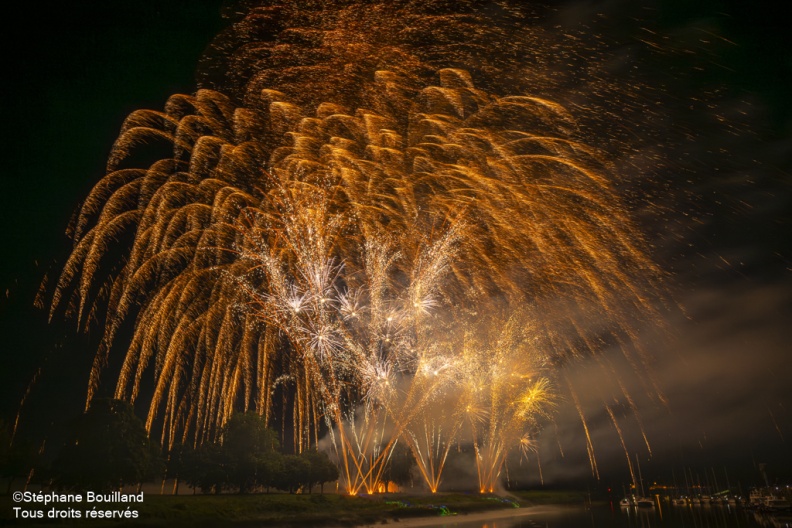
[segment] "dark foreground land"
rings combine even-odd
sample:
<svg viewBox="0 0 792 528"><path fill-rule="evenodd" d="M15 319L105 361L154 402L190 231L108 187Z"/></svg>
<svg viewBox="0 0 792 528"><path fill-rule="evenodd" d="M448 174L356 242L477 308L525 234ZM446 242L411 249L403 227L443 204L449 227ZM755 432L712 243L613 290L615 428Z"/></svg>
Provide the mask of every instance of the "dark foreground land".
<svg viewBox="0 0 792 528"><path fill-rule="evenodd" d="M564 492L518 492L507 496L455 493L421 494L404 493L354 497L332 494L306 494L300 495L278 494L190 496L146 495L143 504L132 504L130 509L138 511L139 518L127 520L86 519L86 510L92 510L94 505L70 505L81 512L81 518L56 521L15 518L15 505L27 510L43 509L45 517L53 505L37 506L14 503L9 496L0 497L0 525L34 527L66 526L79 527L190 527L267 527L325 527L358 526L368 524L386 525L399 520L422 517L461 516L478 512L522 507L541 504L583 503L583 494ZM108 504L96 509L126 510L128 504ZM55 505L57 509L69 508L65 505Z"/></svg>

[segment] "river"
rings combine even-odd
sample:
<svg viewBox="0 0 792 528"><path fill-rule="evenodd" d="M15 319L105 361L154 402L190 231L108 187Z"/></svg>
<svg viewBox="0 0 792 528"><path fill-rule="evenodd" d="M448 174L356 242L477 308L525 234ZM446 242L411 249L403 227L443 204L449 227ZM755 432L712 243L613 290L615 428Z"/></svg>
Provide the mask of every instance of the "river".
<svg viewBox="0 0 792 528"><path fill-rule="evenodd" d="M476 515L477 520L456 517L445 520L436 519L436 524L424 524L441 528L792 528L792 514L786 513L773 516L727 506L668 506L646 510L638 510L634 508L620 508L617 504L615 507L599 506L588 508L579 507L523 508L512 513L500 512L496 515L485 517Z"/></svg>

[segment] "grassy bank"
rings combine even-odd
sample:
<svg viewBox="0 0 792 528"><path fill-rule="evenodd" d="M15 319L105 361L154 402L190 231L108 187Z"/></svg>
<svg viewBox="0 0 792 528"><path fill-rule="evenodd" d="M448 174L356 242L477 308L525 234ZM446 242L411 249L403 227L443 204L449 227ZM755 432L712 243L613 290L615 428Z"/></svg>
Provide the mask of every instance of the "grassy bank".
<svg viewBox="0 0 792 528"><path fill-rule="evenodd" d="M59 505L59 509L72 507L83 512L83 518L58 521L15 519L11 497L0 497L0 524L34 527L54 526L127 527L166 527L267 526L290 527L321 526L349 526L378 523L385 524L397 519L424 516L462 515L475 512L517 507L518 503L496 496L471 493L426 495L408 494L389 494L353 497L333 494L292 495L284 494L231 495L209 496L204 495L188 496L146 495L143 503L130 506L139 513L139 518L125 521L86 519L84 512L92 509L93 504ZM126 510L127 504L110 504L98 509ZM34 508L30 505L22 505L26 510L37 509L48 511L52 506Z"/></svg>

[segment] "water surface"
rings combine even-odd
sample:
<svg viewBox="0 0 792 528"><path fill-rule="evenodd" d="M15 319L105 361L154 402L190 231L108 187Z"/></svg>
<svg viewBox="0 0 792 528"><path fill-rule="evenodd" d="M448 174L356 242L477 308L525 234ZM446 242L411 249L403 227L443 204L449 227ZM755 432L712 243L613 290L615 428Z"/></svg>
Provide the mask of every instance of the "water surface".
<svg viewBox="0 0 792 528"><path fill-rule="evenodd" d="M465 521L463 517L457 517L436 525L445 528L792 528L792 514L788 513L772 515L763 514L728 506L674 506L670 505L649 509L621 508L617 505L586 508L580 507L543 508L532 514L527 510L515 510L515 516L506 518L502 517L491 520Z"/></svg>

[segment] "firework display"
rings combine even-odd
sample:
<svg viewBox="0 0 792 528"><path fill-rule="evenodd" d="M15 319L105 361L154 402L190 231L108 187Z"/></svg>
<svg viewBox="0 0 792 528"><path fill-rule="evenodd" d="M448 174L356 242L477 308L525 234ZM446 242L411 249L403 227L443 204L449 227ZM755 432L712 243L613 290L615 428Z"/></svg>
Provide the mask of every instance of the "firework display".
<svg viewBox="0 0 792 528"><path fill-rule="evenodd" d="M651 302L661 275L647 256L621 197L608 153L588 143L570 110L537 93L561 81L537 78L542 54L530 47L542 35L523 27L530 14L506 2L461 2L452 9L439 2L339 2L249 3L211 47L202 63L202 87L193 95L172 95L162 111L138 110L128 115L110 156L107 174L88 195L72 226L74 247L55 288L51 314L63 310L85 329L98 322L105 332L90 375L87 405L110 376L118 399L148 402L147 429L168 445L213 441L234 412L254 410L271 422L288 423L297 451L329 438L348 493L376 492L395 443L407 444L430 491L437 491L452 445L472 445L481 492L494 490L510 449L526 450L557 402L566 363L613 345L651 388L635 328L657 317ZM148 163L145 153L166 144L170 154ZM105 372L118 354L118 372ZM522 75L530 62L534 77Z"/></svg>

